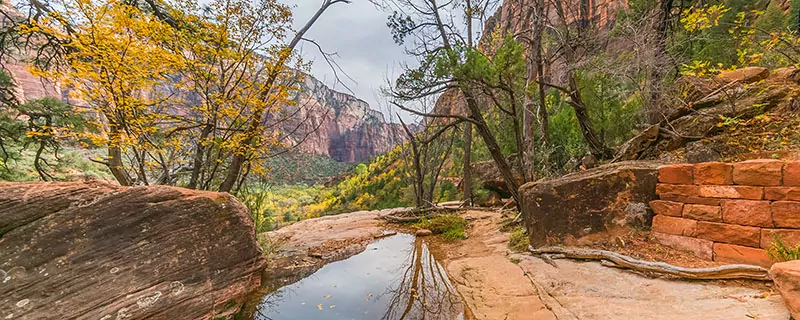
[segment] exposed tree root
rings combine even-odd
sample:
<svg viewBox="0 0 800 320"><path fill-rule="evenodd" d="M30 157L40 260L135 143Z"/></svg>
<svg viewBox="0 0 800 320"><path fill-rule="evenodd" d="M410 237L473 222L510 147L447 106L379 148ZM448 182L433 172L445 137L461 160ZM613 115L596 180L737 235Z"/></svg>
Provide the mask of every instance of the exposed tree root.
<svg viewBox="0 0 800 320"><path fill-rule="evenodd" d="M668 275L685 279L700 280L745 279L765 281L771 281L768 271L765 268L758 266L738 264L721 266L712 268L687 268L675 266L659 262L652 262L639 260L617 253L609 251L589 249L575 249L559 247L549 247L537 248L529 247L530 252L537 255L546 254L559 254L566 258L605 261L602 265L638 271Z"/></svg>

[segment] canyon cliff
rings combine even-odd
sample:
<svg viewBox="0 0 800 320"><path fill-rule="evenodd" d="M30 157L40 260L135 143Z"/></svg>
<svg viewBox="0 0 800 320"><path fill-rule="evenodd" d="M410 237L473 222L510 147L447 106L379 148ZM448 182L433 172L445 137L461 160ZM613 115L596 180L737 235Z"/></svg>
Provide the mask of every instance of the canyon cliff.
<svg viewBox="0 0 800 320"><path fill-rule="evenodd" d="M300 108L295 121L304 121L294 136L297 142L307 136L306 140L301 143L298 149L300 152L328 156L339 162L362 162L376 155L385 153L405 141L406 137L400 125L387 122L382 113L376 110L371 109L368 103L352 95L333 90L317 79L312 77L307 77L305 82L295 96L298 105L288 108ZM297 126L295 122L289 126Z"/></svg>
<svg viewBox="0 0 800 320"><path fill-rule="evenodd" d="M339 162L362 162L374 156L385 153L405 140L405 134L399 124L388 123L381 112L371 109L368 103L352 95L333 90L317 79L309 76L295 95L296 106L286 106L285 113L295 115L294 120L286 123L284 128L288 132L295 131L288 145L300 144L297 148L298 152L327 156ZM27 70L25 65L20 63L6 63L7 71L17 83L16 96L23 102L49 97L64 100L68 99L66 91L47 80L33 75Z"/></svg>
<svg viewBox="0 0 800 320"><path fill-rule="evenodd" d="M340 162L363 162L374 156L385 153L404 141L406 136L399 124L394 124L387 121L381 112L371 109L368 103L352 95L333 90L317 79L309 75L294 94L295 105L285 106L281 112L285 115L291 115L292 120L283 123L284 133L291 133L285 144L302 153L326 156ZM30 58L24 57L6 57L3 66L5 70L16 82L15 95L21 103L44 98L54 98L70 103L68 90L46 79L31 74L25 61ZM0 11L14 17L23 18L22 14L8 2L2 1L0 5ZM191 94L187 94L188 100L192 100ZM187 111L175 110L174 112L183 113Z"/></svg>

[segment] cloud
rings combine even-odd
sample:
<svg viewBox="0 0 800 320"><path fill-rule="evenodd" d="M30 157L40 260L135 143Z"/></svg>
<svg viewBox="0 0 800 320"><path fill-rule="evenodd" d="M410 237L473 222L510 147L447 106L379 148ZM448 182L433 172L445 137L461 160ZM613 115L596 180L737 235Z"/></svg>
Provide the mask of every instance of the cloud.
<svg viewBox="0 0 800 320"><path fill-rule="evenodd" d="M395 79L400 71L400 63L411 60L404 54L402 47L394 43L389 29L386 25L388 14L365 0L355 0L349 4L339 3L329 8L309 30L305 37L316 41L327 52L337 52L336 62L355 82L342 78L343 82L350 88L357 97L368 102L372 108L387 113L380 105L380 88L386 86L386 79ZM338 91L348 92L342 85L336 85L333 72L315 46L305 42L301 47L303 58L314 61L312 68L312 75ZM299 29L318 10L322 0L285 0L286 4L293 6L295 29Z"/></svg>

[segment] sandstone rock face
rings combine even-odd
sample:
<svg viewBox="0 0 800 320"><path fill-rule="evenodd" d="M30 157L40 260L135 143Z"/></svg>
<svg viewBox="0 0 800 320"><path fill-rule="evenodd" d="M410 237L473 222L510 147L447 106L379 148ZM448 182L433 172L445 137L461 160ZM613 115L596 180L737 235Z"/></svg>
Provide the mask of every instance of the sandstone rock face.
<svg viewBox="0 0 800 320"><path fill-rule="evenodd" d="M3 279L0 288L0 316L9 319L210 319L237 312L246 295L258 287L265 261L255 241L254 229L245 207L229 194L193 191L170 187L143 187L123 188L102 182L68 182L64 183L0 183L0 275Z"/></svg>
<svg viewBox="0 0 800 320"><path fill-rule="evenodd" d="M523 201L523 215L532 245L543 245L570 235L577 237L632 223L626 210L631 203L642 203L646 204L655 199L655 190L657 182L658 164L653 162L624 162L616 164L603 166L587 171L569 175L553 180L526 184L521 189ZM647 220L653 216L651 212Z"/></svg>
<svg viewBox="0 0 800 320"><path fill-rule="evenodd" d="M778 263L774 264L770 270L770 274L792 315L796 319L800 319L800 261L790 261L792 262Z"/></svg>
<svg viewBox="0 0 800 320"><path fill-rule="evenodd" d="M298 141L308 135L310 136L297 149L302 152L329 156L340 162L362 162L374 156L385 153L406 140L406 136L402 128L399 124L388 123L381 112L371 109L366 102L351 95L332 90L320 81L312 77L308 77L301 91L296 94L295 98L297 105L293 107L288 107L290 113L300 108L295 122L286 125L290 128L295 128L300 120L304 119L305 123L300 124L301 129L294 135L294 140ZM415 126L411 130L417 130Z"/></svg>

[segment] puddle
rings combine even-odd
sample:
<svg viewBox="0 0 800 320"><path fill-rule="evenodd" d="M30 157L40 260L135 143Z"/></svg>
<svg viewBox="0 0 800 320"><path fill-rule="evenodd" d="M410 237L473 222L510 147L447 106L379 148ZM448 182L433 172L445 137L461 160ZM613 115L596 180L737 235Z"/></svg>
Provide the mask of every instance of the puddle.
<svg viewBox="0 0 800 320"><path fill-rule="evenodd" d="M347 259L326 265L310 276L268 294L262 298L252 318L263 320L296 319L370 319L394 320L405 319L465 319L469 311L465 309L458 294L448 278L444 269L435 259L424 240L405 234L398 234L377 241L367 246L365 251Z"/></svg>

